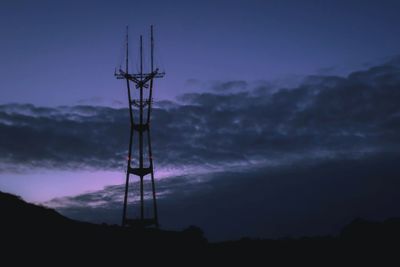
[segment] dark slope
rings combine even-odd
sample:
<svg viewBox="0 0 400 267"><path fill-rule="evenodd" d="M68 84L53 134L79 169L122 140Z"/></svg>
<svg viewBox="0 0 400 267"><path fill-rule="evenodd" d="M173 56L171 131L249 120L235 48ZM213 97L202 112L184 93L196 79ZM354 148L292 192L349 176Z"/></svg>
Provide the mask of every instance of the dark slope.
<svg viewBox="0 0 400 267"><path fill-rule="evenodd" d="M104 261L123 262L128 259L138 261L140 257L145 256L151 261L159 259L158 257L148 258L151 252L156 252L157 256L163 255L169 257L174 257L179 255L168 255L164 252L182 251L191 252L200 250L205 246L207 241L203 238L201 230L195 227L190 227L181 232L168 231L152 229L142 230L123 228L118 226L100 225L75 221L67 218L51 209L27 203L18 197L10 194L0 192L0 235L1 239L0 256L10 256L13 261L20 261L31 260L57 263L60 258L64 261L77 260L86 260L92 263L103 263ZM14 253L21 253L16 258Z"/></svg>
<svg viewBox="0 0 400 267"><path fill-rule="evenodd" d="M51 209L45 207L39 206L25 202L20 198L14 195L6 193L0 192L0 205L2 225L5 225L17 227L22 227L26 226L31 227L46 227L50 225L65 224L72 223L73 221L61 215L55 211Z"/></svg>
<svg viewBox="0 0 400 267"><path fill-rule="evenodd" d="M54 265L75 264L80 265L85 262L91 265L109 263L113 266L125 262L133 264L144 261L151 263L171 261L178 261L190 266L208 263L214 263L215 258L224 263L244 263L248 265L262 264L283 265L303 264L323 266L353 265L358 266L364 264L384 265L389 262L399 261L400 235L400 219L391 219L384 222L371 222L359 219L344 227L342 233L337 237L315 237L296 239L266 240L255 240L245 239L216 243L209 243L203 238L201 230L195 227L191 227L181 232L167 231L151 229L145 230L136 230L114 226L90 224L71 220L50 209L27 203L16 196L0 192L0 208L1 216L0 225L1 247L1 258L9 260L14 263L27 262L34 264L41 264L50 263Z"/></svg>

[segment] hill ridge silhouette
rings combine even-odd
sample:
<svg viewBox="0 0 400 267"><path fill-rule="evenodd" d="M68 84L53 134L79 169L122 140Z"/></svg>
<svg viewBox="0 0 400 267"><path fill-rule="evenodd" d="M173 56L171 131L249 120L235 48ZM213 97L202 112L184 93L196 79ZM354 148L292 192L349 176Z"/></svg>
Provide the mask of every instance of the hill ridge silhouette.
<svg viewBox="0 0 400 267"><path fill-rule="evenodd" d="M277 239L254 239L246 238L216 243L210 243L204 238L202 230L194 225L182 231L171 231L152 229L134 229L112 225L102 225L76 221L63 216L52 209L25 202L20 197L0 191L0 209L1 213L0 228L1 243L5 256L9 256L7 252L20 252L24 255L29 255L40 263L63 259L74 259L87 260L92 263L117 262L124 262L132 256L136 255L138 261L150 258L153 263L159 260L173 260L184 261L189 264L196 263L205 263L212 259L222 259L228 262L242 261L246 263L257 262L273 262L282 264L307 263L325 266L352 262L358 264L362 262L381 264L387 261L399 260L397 256L400 242L400 218L391 218L379 223L358 218L342 228L342 232L337 236L318 236L293 239L289 238ZM22 258L12 258L15 261L26 259ZM190 258L191 262L185 260Z"/></svg>

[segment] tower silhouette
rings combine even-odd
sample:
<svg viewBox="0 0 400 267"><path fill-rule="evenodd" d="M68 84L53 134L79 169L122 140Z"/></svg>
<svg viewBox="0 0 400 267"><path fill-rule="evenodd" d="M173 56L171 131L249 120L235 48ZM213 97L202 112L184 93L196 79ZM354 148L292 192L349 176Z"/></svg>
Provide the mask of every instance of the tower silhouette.
<svg viewBox="0 0 400 267"><path fill-rule="evenodd" d="M150 47L151 54L150 57L150 72L144 73L143 66L143 39L141 34L140 39L140 69L139 73L129 73L129 55L128 26L126 34L126 47L125 70L119 69L118 74L116 71L114 74L117 79L122 79L126 80L127 92L129 106L130 122L130 131L125 188L122 221L122 226L132 226L136 227L159 226L158 217L153 163L151 141L150 121L151 117L152 99L153 87L155 78L161 78L166 74L163 72L159 72L158 68L154 68L154 49L153 26L151 26ZM139 177L140 201L140 216L135 218L128 218L127 213L129 187L130 179L130 175L134 175ZM153 211L152 216L145 217L144 210L145 205L144 194L144 177L150 175L153 207ZM138 144L138 151L137 158L132 158L134 132L137 132ZM132 99L133 92L131 90L132 82L139 95L139 99ZM144 142L147 137L147 151L145 151ZM145 165L145 157L147 153L148 162ZM136 117L134 117L134 113L138 113L138 123ZM144 96L146 90L147 92L147 97ZM131 167L134 163L137 167ZM145 119L145 112L147 115Z"/></svg>

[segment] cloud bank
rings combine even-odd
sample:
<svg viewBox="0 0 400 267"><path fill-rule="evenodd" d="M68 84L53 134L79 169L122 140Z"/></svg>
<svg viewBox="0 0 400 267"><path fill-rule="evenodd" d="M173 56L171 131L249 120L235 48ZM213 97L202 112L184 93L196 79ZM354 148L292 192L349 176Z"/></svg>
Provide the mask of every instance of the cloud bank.
<svg viewBox="0 0 400 267"><path fill-rule="evenodd" d="M215 84L213 93L194 93L182 95L177 103L166 101L160 102L155 108L152 122L155 163L162 165L192 165L207 164L214 165L262 160L277 161L286 159L292 156L350 154L359 154L377 151L397 151L399 147L400 109L398 104L400 99L400 89L399 60L397 59L364 71L354 72L346 77L330 76L310 76L298 87L273 90L266 85L252 86L242 80ZM129 130L128 109L120 109L91 106L79 106L48 108L17 104L0 105L0 157L4 168L16 166L67 168L87 167L111 169L122 167L125 161ZM232 93L225 92L239 88Z"/></svg>

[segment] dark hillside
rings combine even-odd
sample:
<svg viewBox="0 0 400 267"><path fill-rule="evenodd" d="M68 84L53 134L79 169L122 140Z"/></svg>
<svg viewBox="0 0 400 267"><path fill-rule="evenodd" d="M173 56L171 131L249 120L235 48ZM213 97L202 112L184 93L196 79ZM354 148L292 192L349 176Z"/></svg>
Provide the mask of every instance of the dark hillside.
<svg viewBox="0 0 400 267"><path fill-rule="evenodd" d="M398 253L400 245L400 219L390 219L383 222L371 222L359 219L344 227L341 234L336 237L306 237L298 239L260 240L245 239L215 243L209 243L204 239L201 229L192 226L181 232L150 229L133 229L116 226L91 224L74 221L63 216L51 209L27 203L14 195L0 192L0 204L1 218L0 229L2 258L17 263L21 262L62 264L67 263L72 264L86 262L93 264L103 264L108 262L114 265L121 262L134 262L145 261L151 263L174 260L190 265L210 262L215 259L233 263L241 262L247 264L272 263L280 265L307 264L322 266L330 266L370 264L381 265L390 262L399 261Z"/></svg>

